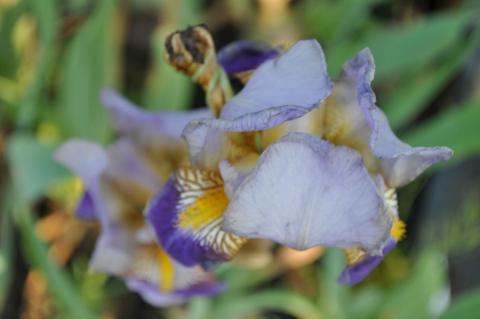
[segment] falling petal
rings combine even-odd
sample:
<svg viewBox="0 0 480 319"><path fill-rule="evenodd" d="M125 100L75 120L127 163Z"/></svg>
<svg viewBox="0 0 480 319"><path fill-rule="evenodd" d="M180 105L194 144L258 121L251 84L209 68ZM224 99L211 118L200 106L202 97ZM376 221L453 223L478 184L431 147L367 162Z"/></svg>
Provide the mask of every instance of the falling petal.
<svg viewBox="0 0 480 319"><path fill-rule="evenodd" d="M239 186L224 215L223 229L244 237L269 239L296 249L302 250L318 245L340 247L360 246L374 255L379 254L388 235L392 217L385 213L382 197L378 193L376 186L366 169L358 153L348 148L335 146L317 137L302 133L290 133L278 142L270 146L262 155L256 168Z"/></svg>
<svg viewBox="0 0 480 319"><path fill-rule="evenodd" d="M221 230L224 210L228 203L228 198L224 192L222 179L218 173L211 171L204 171L196 169L186 168L178 171L175 175L154 198L147 209L148 220L153 227L160 243L171 256L186 266L191 266L199 264L208 269L220 262L232 258L246 240Z"/></svg>
<svg viewBox="0 0 480 319"><path fill-rule="evenodd" d="M81 219L88 220L95 220L97 217L97 213L95 209L94 202L91 194L87 191L85 191L82 195L80 200L75 210L76 212L76 216Z"/></svg>
<svg viewBox="0 0 480 319"><path fill-rule="evenodd" d="M383 249L383 254L376 256L369 256L360 262L346 268L341 274L338 280L340 284L354 285L364 280L381 262L386 254L388 254L396 245L398 242L391 237L389 237Z"/></svg>

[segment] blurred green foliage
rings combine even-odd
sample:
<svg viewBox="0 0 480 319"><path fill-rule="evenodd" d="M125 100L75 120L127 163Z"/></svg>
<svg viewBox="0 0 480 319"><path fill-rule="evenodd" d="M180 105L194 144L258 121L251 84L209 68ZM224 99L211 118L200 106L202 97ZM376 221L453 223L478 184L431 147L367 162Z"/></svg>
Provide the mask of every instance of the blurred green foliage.
<svg viewBox="0 0 480 319"><path fill-rule="evenodd" d="M0 311L5 307L9 284L15 274L12 255L15 242L13 227L18 230L23 253L31 267L42 270L58 309L58 318L93 318L104 312L117 296L125 293L124 288L103 275L88 273L86 256L77 256L71 268L60 268L49 258L46 245L36 236L32 203L67 176L67 172L52 161L51 154L56 144L68 137L81 137L106 143L113 137L107 117L98 100L99 91L106 86L123 88L122 76L125 72L125 57L121 55L129 11L157 11L156 25L151 35L151 63L142 91L127 93L150 109L186 109L192 104L194 87L188 78L174 72L163 60L163 40L173 30L205 21L215 26L229 17L238 25L243 38L258 38L255 27L243 25L260 15L251 1L219 1L239 10L223 17L202 1L122 1L108 0L88 1L20 0L0 2L0 132L6 141L5 156L8 167L1 184ZM385 111L393 126L408 143L425 146L446 145L455 151L454 159L435 169L455 165L480 153L480 103L477 87L457 75L475 67L479 79L478 57L474 59L480 48L480 8L476 1L461 1L442 12L409 14L400 1L374 0L303 0L287 10L298 34L319 39L325 50L332 78L337 74L343 62L365 46L372 50L377 66L375 84L379 104ZM339 286L335 281L345 262L339 251L330 251L318 262L307 267L313 292L307 293L289 285L284 272L273 266L257 270L242 269L229 265L220 268L217 273L231 286L226 293L211 300L200 298L193 299L186 308L168 310L164 313L172 317L201 318L244 318L255 315L276 318L275 313L285 313L300 318L474 318L480 313L480 290L475 290L449 303L444 253L429 247L408 254L401 252L390 256L376 274L386 270L387 275L364 283L354 288ZM373 8L386 8L392 11L380 19ZM447 86L456 94L444 95Z"/></svg>

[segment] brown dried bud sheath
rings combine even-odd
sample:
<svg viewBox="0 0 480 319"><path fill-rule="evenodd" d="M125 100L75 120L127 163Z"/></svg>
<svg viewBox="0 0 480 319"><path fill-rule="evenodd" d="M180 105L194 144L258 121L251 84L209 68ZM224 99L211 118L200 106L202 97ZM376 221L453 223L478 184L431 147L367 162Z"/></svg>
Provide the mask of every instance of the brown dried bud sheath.
<svg viewBox="0 0 480 319"><path fill-rule="evenodd" d="M207 103L217 117L223 106L232 95L230 85L227 77L222 67L217 63L214 43L210 33L204 24L203 25L191 26L182 31L177 31L173 33L167 38L165 43L166 51L166 60L178 71L190 76L196 82L202 86L206 93Z"/></svg>

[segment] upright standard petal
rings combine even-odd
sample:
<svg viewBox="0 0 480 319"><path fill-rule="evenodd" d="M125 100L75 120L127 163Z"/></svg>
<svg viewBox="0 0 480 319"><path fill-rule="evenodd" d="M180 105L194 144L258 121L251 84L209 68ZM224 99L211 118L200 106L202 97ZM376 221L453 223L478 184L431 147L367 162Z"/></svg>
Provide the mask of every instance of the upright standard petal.
<svg viewBox="0 0 480 319"><path fill-rule="evenodd" d="M361 152L367 165L371 171L381 173L384 177L388 186L395 188L402 186L410 182L430 166L439 161L448 159L453 154L450 149L443 147L412 147L399 140L392 131L384 114L375 104L376 98L371 86L375 68L373 58L369 50L365 49L344 65L342 73L334 85L333 94L325 101L325 120L324 137L336 144L346 145L356 149Z"/></svg>
<svg viewBox="0 0 480 319"><path fill-rule="evenodd" d="M243 117L259 112L285 109L289 111L288 119L299 117L315 107L329 95L331 88L331 82L328 76L323 52L318 42L314 40L303 40L298 42L277 58L266 62L257 69L242 90L226 104L221 113L221 118L228 120L238 120L243 118L244 124L252 130L263 129L265 124L260 121L248 121L249 117ZM245 130L245 127L238 127L237 130ZM262 127L256 128L257 124Z"/></svg>
<svg viewBox="0 0 480 319"><path fill-rule="evenodd" d="M108 161L108 156L101 146L93 142L76 139L72 139L60 146L54 154L54 159L65 166L70 169L76 174L80 176L87 185L92 182L96 181L100 175L106 168Z"/></svg>
<svg viewBox="0 0 480 319"><path fill-rule="evenodd" d="M242 132L263 130L300 117L319 105L330 93L332 85L327 73L323 51L316 40L304 40L297 43L284 53L275 59L266 61L254 73L243 89L224 106L219 119L204 119L192 121L186 128L183 133L189 147L190 157L194 165L205 160L206 154L221 154L229 137L223 136L224 132Z"/></svg>
<svg viewBox="0 0 480 319"><path fill-rule="evenodd" d="M134 138L148 139L152 141L160 139L162 141L173 138L179 139L184 128L189 122L197 118L207 118L211 117L210 111L206 108L197 110L182 112L173 112L162 111L152 112L146 111L134 104L111 89L104 89L101 93L101 100L109 112L115 129L121 134Z"/></svg>
<svg viewBox="0 0 480 319"><path fill-rule="evenodd" d="M150 166L154 171L158 180L165 182L168 178L172 170L187 160L186 146L184 142L181 138L181 133L185 126L191 121L196 118L207 118L211 117L210 111L206 109L182 112L166 112L162 111L152 112L146 111L135 105L114 91L109 89L104 89L101 94L101 98L103 103L109 112L114 126L117 132L124 138L130 140L133 145L136 149L136 154L144 158L145 166Z"/></svg>
<svg viewBox="0 0 480 319"><path fill-rule="evenodd" d="M223 212L228 203L228 199L223 188L223 182L219 174L214 171L205 171L197 169L185 168L177 172L165 186L162 191L153 198L147 209L147 218L153 228L160 243L171 256L186 266L191 266L199 264L206 269L211 268L221 262L232 258L243 244L245 239L221 230Z"/></svg>
<svg viewBox="0 0 480 319"><path fill-rule="evenodd" d="M231 74L253 70L266 61L274 58L280 54L279 50L274 49L263 43L254 41L242 40L230 44L220 50L217 55L217 59L224 69L227 74Z"/></svg>
<svg viewBox="0 0 480 319"><path fill-rule="evenodd" d="M224 229L240 236L251 238L259 238L270 239L293 248L302 250L318 245L340 247L361 247L373 255L381 254L383 244L388 236L392 221L390 215L386 213L382 198L377 189L375 184L363 164L361 157L354 151L345 147L335 146L319 138L303 133L290 133L278 142L273 144L263 153L255 170L240 184L224 214Z"/></svg>

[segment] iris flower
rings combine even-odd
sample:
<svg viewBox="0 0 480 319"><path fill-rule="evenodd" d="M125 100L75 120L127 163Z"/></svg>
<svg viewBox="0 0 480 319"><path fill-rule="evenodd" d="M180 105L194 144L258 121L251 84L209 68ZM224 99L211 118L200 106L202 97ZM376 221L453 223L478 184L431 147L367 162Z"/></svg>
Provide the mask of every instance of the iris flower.
<svg viewBox="0 0 480 319"><path fill-rule="evenodd" d="M215 281L212 276L199 267L187 267L172 259L156 241L150 226L145 221L143 210L149 198L163 186L171 171L186 160L186 148L180 137L181 130L189 121L200 116L209 116L209 110L203 110L181 113L169 113L165 112L151 113L142 111L112 91L107 90L102 93L102 99L108 110L119 138L106 149L93 142L75 139L68 141L57 150L55 158L82 178L85 186L85 192L78 206L77 213L80 218L96 219L100 222L101 230L90 265L93 270L105 272L122 277L129 289L138 292L145 300L153 305L160 306L182 302L192 295L212 295L222 290L223 285Z"/></svg>
<svg viewBox="0 0 480 319"><path fill-rule="evenodd" d="M398 216L396 189L410 182L431 165L452 155L451 149L441 147L427 148L410 146L400 141L393 133L384 114L375 104L375 96L370 86L374 72L373 58L368 50L364 50L345 64L339 78L333 84L327 74L324 53L316 40L302 40L278 56L264 62L255 70L243 89L225 104L218 118L201 119L190 122L182 133L189 147L190 166L178 170L151 202L147 211L148 217L162 246L178 261L189 266L199 264L208 269L220 262L232 258L249 237L267 239L297 249L302 250L319 245L344 248L349 256L349 265L339 280L344 283L356 283L364 278L403 235L403 225Z"/></svg>

